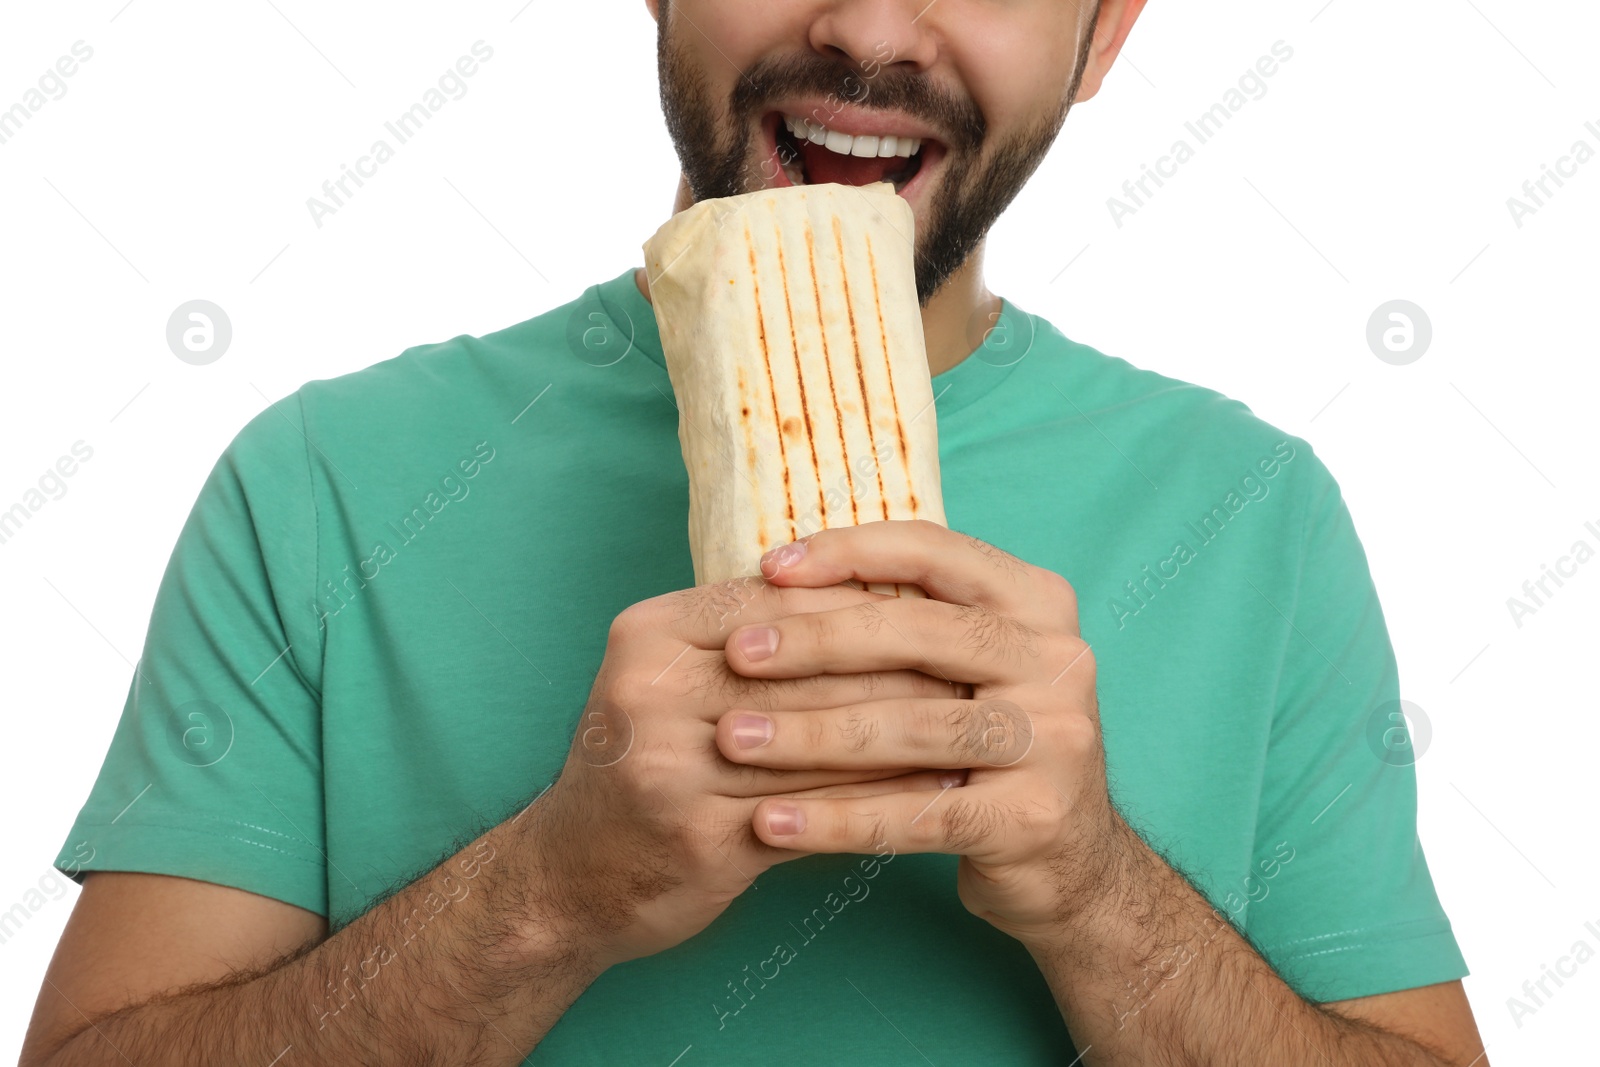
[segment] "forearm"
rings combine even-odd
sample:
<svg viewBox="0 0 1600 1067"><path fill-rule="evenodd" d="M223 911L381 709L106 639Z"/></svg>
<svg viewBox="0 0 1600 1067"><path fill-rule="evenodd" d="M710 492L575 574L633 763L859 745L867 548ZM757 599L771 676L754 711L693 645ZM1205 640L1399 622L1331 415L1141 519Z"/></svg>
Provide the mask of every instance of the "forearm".
<svg viewBox="0 0 1600 1067"><path fill-rule="evenodd" d="M1209 903L1118 819L1117 859L1096 904L1062 925L1055 934L1028 946L1049 986L1086 1065L1154 1064L1175 1065L1314 1063L1325 1062L1376 1067L1449 1067L1447 1061L1415 1042L1328 1011L1300 998Z"/></svg>
<svg viewBox="0 0 1600 1067"><path fill-rule="evenodd" d="M50 1067L134 1063L196 1064L273 1063L291 1049L295 1064L345 1064L361 1062L514 1065L523 1059L599 972L578 953L562 927L546 918L513 839L525 829L508 820L311 949L252 973L239 973L217 984L167 992L155 999L94 1020L45 1061Z"/></svg>

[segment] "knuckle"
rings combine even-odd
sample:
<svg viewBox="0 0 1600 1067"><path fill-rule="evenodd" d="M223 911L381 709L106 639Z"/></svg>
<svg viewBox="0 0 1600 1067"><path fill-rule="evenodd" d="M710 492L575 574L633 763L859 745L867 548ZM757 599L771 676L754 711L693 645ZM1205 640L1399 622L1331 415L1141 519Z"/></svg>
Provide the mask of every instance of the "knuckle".
<svg viewBox="0 0 1600 1067"><path fill-rule="evenodd" d="M642 670L623 669L613 672L605 687L605 694L609 703L620 709L637 711L643 709L656 694L649 679Z"/></svg>
<svg viewBox="0 0 1600 1067"><path fill-rule="evenodd" d="M1003 572L1012 580L1028 578L1030 566L1017 557L995 545L969 534L962 533L961 536L970 547L987 560L997 569Z"/></svg>
<svg viewBox="0 0 1600 1067"><path fill-rule="evenodd" d="M955 617L962 629L958 642L959 647L982 654L1010 659L1020 654L1037 657L1041 635L1037 631L1010 617L982 608L966 605L957 610Z"/></svg>
<svg viewBox="0 0 1600 1067"><path fill-rule="evenodd" d="M861 825L867 832L866 841L875 847L879 844L888 841L888 819L880 812L874 812L860 818ZM849 820L841 820L839 825L840 833L839 840L843 840L848 832Z"/></svg>
<svg viewBox="0 0 1600 1067"><path fill-rule="evenodd" d="M984 653L993 647L996 635L995 616L986 610L972 605L961 605L955 613L955 618L962 628L959 644L962 648Z"/></svg>
<svg viewBox="0 0 1600 1067"><path fill-rule="evenodd" d="M692 866L700 867L708 864L713 853L710 843L695 830L692 819L688 814L680 815L676 812L669 812L664 816L666 820L665 833L671 852Z"/></svg>
<svg viewBox="0 0 1600 1067"><path fill-rule="evenodd" d="M858 706L852 706L844 710L839 723L839 734L849 751L856 753L862 752L876 741L879 735L880 725L876 717L869 715Z"/></svg>
<svg viewBox="0 0 1600 1067"><path fill-rule="evenodd" d="M1040 656L1044 635L1038 631L1016 620L1007 618L1004 621L1004 629L1007 639L1007 645L1016 652L1036 660Z"/></svg>
<svg viewBox="0 0 1600 1067"><path fill-rule="evenodd" d="M595 788L603 791L603 797L596 796L595 802L616 811L628 813L630 822L639 826L652 825L659 820L660 797L654 787L657 772L652 769L658 762L647 752L635 751L627 758L617 762L600 765L589 760L581 748L576 757L595 770L589 772L594 778Z"/></svg>
<svg viewBox="0 0 1600 1067"><path fill-rule="evenodd" d="M805 724L802 736L807 755L821 751L827 743L828 737L828 725L821 716L812 714L803 714L797 718Z"/></svg>
<svg viewBox="0 0 1600 1067"><path fill-rule="evenodd" d="M715 695L716 700L730 704L753 702L764 710L777 696L773 687L739 674L730 669L724 659L712 659L707 661L701 669L701 692Z"/></svg>
<svg viewBox="0 0 1600 1067"><path fill-rule="evenodd" d="M751 576L743 576L666 593L637 605L647 610L646 624L659 628L668 622L709 632L722 632L731 627L750 605L760 600L768 587L764 580Z"/></svg>
<svg viewBox="0 0 1600 1067"><path fill-rule="evenodd" d="M707 586L707 595L710 605L715 611L715 617L719 627L725 627L743 612L745 608L760 598L767 584L762 578L751 576L741 576Z"/></svg>
<svg viewBox="0 0 1600 1067"><path fill-rule="evenodd" d="M675 829L675 843L680 853L696 866L715 869L726 865L725 853L745 831L747 823L719 817L707 812L689 811Z"/></svg>
<svg viewBox="0 0 1600 1067"><path fill-rule="evenodd" d="M706 694L714 689L723 690L727 685L727 671L721 662L713 658L695 658L690 662L682 665L683 683L689 693L700 695Z"/></svg>
<svg viewBox="0 0 1600 1067"><path fill-rule="evenodd" d="M1032 719L1017 703L1002 699L989 699L976 704L962 704L953 715L952 753L959 758L979 761L996 766L1005 766L1017 761L1030 749L1033 739Z"/></svg>
<svg viewBox="0 0 1600 1067"><path fill-rule="evenodd" d="M881 628L886 618L883 611L875 601L865 601L850 610L850 615L869 636L876 635Z"/></svg>
<svg viewBox="0 0 1600 1067"><path fill-rule="evenodd" d="M823 653L835 647L838 642L838 632L833 618L828 612L813 612L799 617L803 620L803 638L815 652Z"/></svg>
<svg viewBox="0 0 1600 1067"><path fill-rule="evenodd" d="M1073 637L1066 640L1065 650L1068 662L1072 664L1072 673L1092 683L1097 678L1097 661L1091 646L1079 638Z"/></svg>
<svg viewBox="0 0 1600 1067"><path fill-rule="evenodd" d="M955 706L946 714L942 723L949 738L949 752L958 759L975 758L981 750L984 743L983 735L985 720L979 705L963 703Z"/></svg>
<svg viewBox="0 0 1600 1067"><path fill-rule="evenodd" d="M674 766L677 762L673 748L669 743L658 742L653 744L640 744L630 758L619 763L620 777L639 795L654 794L658 783L665 779L670 782ZM659 795L653 799L659 801Z"/></svg>
<svg viewBox="0 0 1600 1067"><path fill-rule="evenodd" d="M944 818L945 813L936 806L932 811L924 811L912 817L905 829L904 836L911 851L922 852L935 851L945 847L948 839Z"/></svg>
<svg viewBox="0 0 1600 1067"><path fill-rule="evenodd" d="M972 848L992 836L999 827L1000 817L992 805L965 800L955 800L944 808L937 823L943 846L954 852L961 852Z"/></svg>
<svg viewBox="0 0 1600 1067"><path fill-rule="evenodd" d="M1096 661L1090 645L1077 636L1057 634L1050 637L1047 644L1046 657L1040 664L1049 674L1047 687L1055 687L1054 692L1071 691L1076 686L1088 685L1092 692L1097 673Z"/></svg>
<svg viewBox="0 0 1600 1067"><path fill-rule="evenodd" d="M657 607L653 599L634 603L625 608L613 619L608 632L608 649L619 648L631 643L647 632L653 623Z"/></svg>
<svg viewBox="0 0 1600 1067"><path fill-rule="evenodd" d="M947 733L956 719L955 713L945 711L941 706L918 700L901 718L901 742L907 748L917 752L927 748L931 739L935 739Z"/></svg>
<svg viewBox="0 0 1600 1067"><path fill-rule="evenodd" d="M889 824L881 812L850 808L851 801L821 801L808 809L809 821L807 833L820 847L832 850L856 842L864 833L871 842L883 841Z"/></svg>
<svg viewBox="0 0 1600 1067"><path fill-rule="evenodd" d="M1044 589L1052 601L1067 604L1076 612L1077 593L1069 580L1059 573L1042 567L1033 566L1033 576L1037 584Z"/></svg>
<svg viewBox="0 0 1600 1067"><path fill-rule="evenodd" d="M866 672L857 676L856 682L862 695L869 698L888 683L892 676L879 672Z"/></svg>
<svg viewBox="0 0 1600 1067"><path fill-rule="evenodd" d="M1047 847L1051 842L1059 839L1062 827L1066 825L1069 815L1066 801L1056 789L1049 789L1041 794L1043 798L1039 803L1018 802L1008 806L1007 812L1018 846L1027 851L1035 851Z"/></svg>
<svg viewBox="0 0 1600 1067"><path fill-rule="evenodd" d="M1099 727L1093 718L1086 714L1075 712L1061 717L1055 722L1055 730L1063 750L1079 757L1089 756L1098 752L1101 743Z"/></svg>

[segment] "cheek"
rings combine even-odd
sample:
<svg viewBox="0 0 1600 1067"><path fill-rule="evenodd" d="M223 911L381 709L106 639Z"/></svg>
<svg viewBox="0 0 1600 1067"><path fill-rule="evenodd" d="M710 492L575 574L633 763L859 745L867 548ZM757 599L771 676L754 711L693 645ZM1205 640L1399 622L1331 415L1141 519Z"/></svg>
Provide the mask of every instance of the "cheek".
<svg viewBox="0 0 1600 1067"><path fill-rule="evenodd" d="M670 28L681 46L695 56L699 68L724 99L741 72L766 55L783 55L806 47L807 37L804 28L818 3L771 0L751 4L750 0L673 0L668 4Z"/></svg>
<svg viewBox="0 0 1600 1067"><path fill-rule="evenodd" d="M952 34L951 53L964 88L981 110L992 135L1005 137L1038 124L1053 116L1070 82L1076 64L1078 40L1073 26L1048 5L1040 5L1041 15L1028 19L1018 19L1000 27L986 20L982 32Z"/></svg>

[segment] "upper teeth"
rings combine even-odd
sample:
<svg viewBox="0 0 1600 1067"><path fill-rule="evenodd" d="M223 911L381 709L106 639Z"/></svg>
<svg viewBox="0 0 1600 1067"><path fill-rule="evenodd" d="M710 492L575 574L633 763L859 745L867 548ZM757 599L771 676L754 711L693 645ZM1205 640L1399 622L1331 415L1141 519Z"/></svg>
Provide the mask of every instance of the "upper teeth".
<svg viewBox="0 0 1600 1067"><path fill-rule="evenodd" d="M795 137L822 145L836 153L861 157L909 157L920 149L922 142L921 138L886 135L849 135L828 128L808 119L788 116L784 116L785 125Z"/></svg>

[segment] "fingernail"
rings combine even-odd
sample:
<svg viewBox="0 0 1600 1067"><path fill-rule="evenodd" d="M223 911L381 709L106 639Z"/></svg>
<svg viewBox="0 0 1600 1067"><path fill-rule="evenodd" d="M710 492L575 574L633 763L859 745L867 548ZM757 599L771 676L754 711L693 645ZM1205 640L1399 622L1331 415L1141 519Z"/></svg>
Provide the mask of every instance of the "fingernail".
<svg viewBox="0 0 1600 1067"><path fill-rule="evenodd" d="M768 810L767 821L769 832L776 836L789 836L797 834L804 830L806 822L803 810L791 805L775 805Z"/></svg>
<svg viewBox="0 0 1600 1067"><path fill-rule="evenodd" d="M942 772L938 778L940 786L946 789L965 785L968 772L964 769Z"/></svg>
<svg viewBox="0 0 1600 1067"><path fill-rule="evenodd" d="M757 661L768 658L775 653L778 645L778 632L773 627L758 627L741 632L736 639L736 646L748 660Z"/></svg>
<svg viewBox="0 0 1600 1067"><path fill-rule="evenodd" d="M774 731L773 721L765 716L746 713L740 713L733 718L732 735L735 744L741 748L751 748L765 745L772 739Z"/></svg>
<svg viewBox="0 0 1600 1067"><path fill-rule="evenodd" d="M802 541L796 541L770 550L761 557L761 571L764 577L771 578L783 567L794 564L804 556L807 545Z"/></svg>

